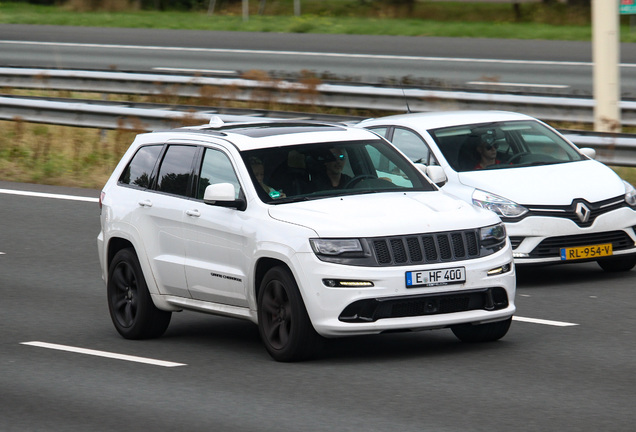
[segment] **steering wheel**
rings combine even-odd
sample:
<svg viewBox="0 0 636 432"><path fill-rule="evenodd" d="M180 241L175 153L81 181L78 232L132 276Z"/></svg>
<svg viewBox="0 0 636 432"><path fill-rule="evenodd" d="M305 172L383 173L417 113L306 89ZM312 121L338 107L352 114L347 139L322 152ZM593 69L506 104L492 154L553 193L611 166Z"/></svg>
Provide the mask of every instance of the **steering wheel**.
<svg viewBox="0 0 636 432"><path fill-rule="evenodd" d="M507 163L512 164L512 163L517 161L522 157L527 155L531 153L529 152L522 152L511 156L511 157L507 159L505 163Z"/></svg>
<svg viewBox="0 0 636 432"><path fill-rule="evenodd" d="M373 179L377 178L373 175L369 174L361 174L354 177L345 184L344 188L348 188L352 187L359 182L364 179Z"/></svg>

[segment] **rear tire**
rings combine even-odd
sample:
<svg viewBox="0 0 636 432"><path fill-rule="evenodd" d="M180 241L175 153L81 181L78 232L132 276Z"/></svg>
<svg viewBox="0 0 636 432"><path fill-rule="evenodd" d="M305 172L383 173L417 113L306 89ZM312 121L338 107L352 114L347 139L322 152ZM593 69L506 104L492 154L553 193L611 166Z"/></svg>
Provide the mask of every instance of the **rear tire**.
<svg viewBox="0 0 636 432"><path fill-rule="evenodd" d="M623 272L631 270L636 264L636 255L629 255L631 256L619 257L596 261L602 269L607 272Z"/></svg>
<svg viewBox="0 0 636 432"><path fill-rule="evenodd" d="M132 248L119 250L113 259L109 268L107 291L108 304L111 318L116 329L126 339L142 339L158 337L162 335L168 327L171 317L171 312L158 309L153 303L137 256Z"/></svg>
<svg viewBox="0 0 636 432"><path fill-rule="evenodd" d="M489 342L498 340L507 334L512 321L512 317L505 320L491 323L477 325L467 324L452 326L451 329L457 338L463 342L473 343L480 342Z"/></svg>
<svg viewBox="0 0 636 432"><path fill-rule="evenodd" d="M322 338L317 334L312 325L308 315L297 285L289 270L280 265L269 270L265 275L260 285L258 296L258 325L261 338L268 352L273 359L282 362L290 362L304 360L312 356L321 344Z"/></svg>

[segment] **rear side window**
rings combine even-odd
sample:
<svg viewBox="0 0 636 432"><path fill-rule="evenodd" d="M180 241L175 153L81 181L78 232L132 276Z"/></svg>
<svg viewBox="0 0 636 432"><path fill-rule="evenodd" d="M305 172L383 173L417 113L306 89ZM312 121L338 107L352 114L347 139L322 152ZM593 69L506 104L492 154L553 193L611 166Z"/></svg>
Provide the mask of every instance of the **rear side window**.
<svg viewBox="0 0 636 432"><path fill-rule="evenodd" d="M126 168L119 179L119 183L144 188L149 188L151 183L151 175L156 163L162 148L162 145L152 145L140 148Z"/></svg>
<svg viewBox="0 0 636 432"><path fill-rule="evenodd" d="M197 146L170 145L168 148L164 157L159 171L157 183L157 191L183 196L187 196L192 177L194 159L197 153Z"/></svg>

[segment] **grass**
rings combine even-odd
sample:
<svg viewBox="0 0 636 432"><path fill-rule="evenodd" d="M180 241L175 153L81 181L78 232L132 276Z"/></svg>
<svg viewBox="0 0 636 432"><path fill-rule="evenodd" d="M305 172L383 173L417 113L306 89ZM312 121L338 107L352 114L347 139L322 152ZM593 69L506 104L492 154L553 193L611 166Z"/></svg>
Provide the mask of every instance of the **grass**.
<svg viewBox="0 0 636 432"><path fill-rule="evenodd" d="M176 29L266 32L355 34L536 39L591 40L590 12L588 8L570 6L560 3L545 6L541 3L521 3L517 9L512 3L473 3L417 1L412 11L399 6L399 2L359 0L305 0L301 2L302 15L293 16L293 0L269 1L262 16L258 12L259 2L252 2L248 20L243 19L240 3L216 2L225 5L210 16L206 10L190 11L174 11L136 10L127 8L128 1L107 2L111 8L91 10L80 0L66 2L64 6L49 6L12 2L0 2L0 23L13 24L25 24ZM621 41L636 42L636 32L630 31L627 17L622 17Z"/></svg>
<svg viewBox="0 0 636 432"><path fill-rule="evenodd" d="M190 11L172 11L135 10L127 0L104 0L100 2L88 2L81 0L68 0L60 6L33 5L21 2L0 2L0 24L22 24L235 31L427 36L576 40L591 40L590 13L586 8L569 7L560 3L549 6L538 3L522 3L517 9L511 3L475 3L418 1L411 11L397 1L345 0L302 0L302 15L293 17L293 0L268 1L263 15L258 14L258 2L252 2L248 20L243 19L240 2L216 2L221 6L210 16L206 10ZM111 131L25 123L21 121L0 121L0 179L13 181L94 188L101 188L135 134L128 131ZM621 41L636 42L636 32L631 33L626 18L622 17ZM625 179L636 185L636 169L616 167L616 171ZM103 5L96 8L87 7L89 3ZM375 117L383 113L368 113Z"/></svg>

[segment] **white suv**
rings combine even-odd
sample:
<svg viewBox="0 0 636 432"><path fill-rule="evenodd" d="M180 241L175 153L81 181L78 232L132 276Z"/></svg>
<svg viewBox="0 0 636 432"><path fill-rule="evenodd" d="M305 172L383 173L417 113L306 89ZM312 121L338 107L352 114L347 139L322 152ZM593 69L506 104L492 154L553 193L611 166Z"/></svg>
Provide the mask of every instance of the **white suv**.
<svg viewBox="0 0 636 432"><path fill-rule="evenodd" d="M112 321L122 337L136 339L161 336L167 328L173 311L191 310L246 319L258 324L263 343L272 357L280 361L300 360L312 354L322 338L450 327L461 341L493 341L506 335L514 312L515 275L511 249L503 224L495 214L459 200L439 190L407 158L386 141L368 130L321 123L278 122L212 125L138 135L101 192L101 231L98 237L98 248Z"/></svg>

